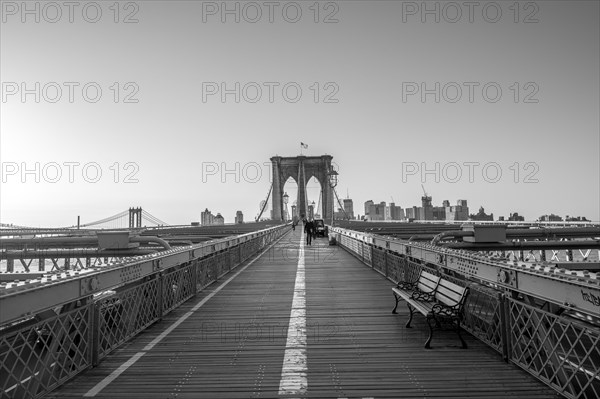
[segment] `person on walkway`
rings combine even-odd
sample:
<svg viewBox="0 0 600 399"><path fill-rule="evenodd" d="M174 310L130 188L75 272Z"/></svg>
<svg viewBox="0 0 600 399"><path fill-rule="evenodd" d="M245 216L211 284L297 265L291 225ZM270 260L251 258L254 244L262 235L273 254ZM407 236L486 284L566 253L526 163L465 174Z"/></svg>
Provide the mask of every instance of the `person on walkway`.
<svg viewBox="0 0 600 399"><path fill-rule="evenodd" d="M312 239L314 231L314 224L312 220L309 220L309 221L305 223L304 230L306 234L306 245L312 245Z"/></svg>

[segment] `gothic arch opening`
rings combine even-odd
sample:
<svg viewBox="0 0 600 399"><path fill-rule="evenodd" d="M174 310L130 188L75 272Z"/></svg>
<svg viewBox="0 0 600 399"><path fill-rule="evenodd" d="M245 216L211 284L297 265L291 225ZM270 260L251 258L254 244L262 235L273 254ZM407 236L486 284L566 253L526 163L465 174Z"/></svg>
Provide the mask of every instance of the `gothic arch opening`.
<svg viewBox="0 0 600 399"><path fill-rule="evenodd" d="M313 175L308 181L306 187L307 205L307 217L316 219L317 218L322 218L323 213L322 196L322 185L318 179Z"/></svg>
<svg viewBox="0 0 600 399"><path fill-rule="evenodd" d="M283 186L283 196L287 195L287 205L285 196L283 202L282 219L285 221L293 221L295 216L297 221L298 217L297 212L297 203L298 185L295 179L292 176L288 177Z"/></svg>

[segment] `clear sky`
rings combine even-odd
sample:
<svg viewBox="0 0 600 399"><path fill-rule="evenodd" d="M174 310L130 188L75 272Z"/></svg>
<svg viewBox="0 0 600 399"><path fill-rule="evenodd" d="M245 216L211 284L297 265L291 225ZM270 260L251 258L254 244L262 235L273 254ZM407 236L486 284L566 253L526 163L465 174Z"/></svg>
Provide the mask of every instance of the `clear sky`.
<svg viewBox="0 0 600 399"><path fill-rule="evenodd" d="M79 214L84 224L138 206L170 224L186 224L200 219L200 212L206 208L232 222L237 209L249 220L255 217L270 185L269 160L273 155L294 156L300 153L300 141L308 144L305 155L331 154L339 170L338 194L353 198L356 212L361 214L365 200L392 202L403 207L419 205L423 184L435 205L467 198L472 214L481 206L496 216L518 212L530 220L551 213L600 219L599 33L599 1L466 2L339 1L259 2L146 1L116 2L110 1L62 3L1 1L0 58L2 88L0 152L2 167L0 222L34 226L74 225ZM318 185L310 182L309 199L318 201ZM293 183L285 186L293 194Z"/></svg>

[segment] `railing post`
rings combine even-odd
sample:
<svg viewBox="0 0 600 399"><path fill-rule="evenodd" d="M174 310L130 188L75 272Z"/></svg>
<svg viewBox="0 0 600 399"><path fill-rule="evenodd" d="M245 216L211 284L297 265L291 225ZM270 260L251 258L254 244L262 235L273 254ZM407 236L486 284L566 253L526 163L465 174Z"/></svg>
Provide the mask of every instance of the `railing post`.
<svg viewBox="0 0 600 399"><path fill-rule="evenodd" d="M163 284L164 286L163 276L162 272L158 272L156 276L157 280L157 293L158 311L159 309L158 317L158 321L161 321L163 317L164 313L163 305L164 295L164 289Z"/></svg>
<svg viewBox="0 0 600 399"><path fill-rule="evenodd" d="M96 367L99 363L99 352L100 330L100 305L93 302L91 302L90 307L90 318L91 340L90 356L91 358L91 366Z"/></svg>
<svg viewBox="0 0 600 399"><path fill-rule="evenodd" d="M215 279L214 281L217 282L219 281L219 258L217 253L213 253L212 257L212 263L211 263L213 275Z"/></svg>
<svg viewBox="0 0 600 399"><path fill-rule="evenodd" d="M195 297L197 296L198 278L198 262L195 258L193 261L192 259L192 277L193 283L192 281L193 287L193 296Z"/></svg>
<svg viewBox="0 0 600 399"><path fill-rule="evenodd" d="M364 264L365 261L364 250L364 243L362 241L358 241L358 243L360 246L360 254L361 260Z"/></svg>
<svg viewBox="0 0 600 399"><path fill-rule="evenodd" d="M510 309L509 302L506 297L504 293L499 293L498 296L499 303L500 321L501 326L500 327L502 346L502 355L505 362L509 362L509 357L511 352L510 343Z"/></svg>
<svg viewBox="0 0 600 399"><path fill-rule="evenodd" d="M387 262L388 255L388 251L387 249L383 251L384 263L384 270L385 276L387 279L388 275L388 260Z"/></svg>

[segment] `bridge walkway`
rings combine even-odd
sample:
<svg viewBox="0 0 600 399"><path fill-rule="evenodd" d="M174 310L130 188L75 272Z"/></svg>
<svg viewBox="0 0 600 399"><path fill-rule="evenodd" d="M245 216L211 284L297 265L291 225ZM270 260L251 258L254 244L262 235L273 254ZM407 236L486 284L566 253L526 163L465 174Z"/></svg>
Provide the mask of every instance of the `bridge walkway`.
<svg viewBox="0 0 600 399"><path fill-rule="evenodd" d="M288 397L339 398L457 397L500 398L544 398L559 397L554 391L514 365L505 363L497 353L468 334L464 333L469 349L460 349L459 341L453 332L436 333L430 351L422 348L428 332L424 319L416 315L412 329L404 329L408 311L404 305L399 306L399 315L393 315L392 283L337 246L328 246L327 239L317 238L310 247L301 245L303 237L299 229L288 234L253 262L241 267L171 313L130 342L115 351L96 367L83 373L46 397L51 398L265 398Z"/></svg>

